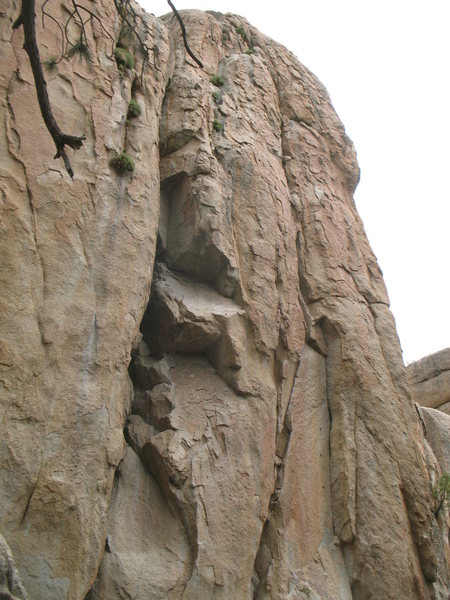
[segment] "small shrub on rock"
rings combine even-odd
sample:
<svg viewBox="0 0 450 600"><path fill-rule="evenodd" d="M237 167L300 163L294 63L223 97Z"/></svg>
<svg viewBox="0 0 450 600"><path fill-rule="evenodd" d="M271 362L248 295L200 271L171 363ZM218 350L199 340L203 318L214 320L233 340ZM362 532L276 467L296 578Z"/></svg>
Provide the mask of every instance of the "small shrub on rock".
<svg viewBox="0 0 450 600"><path fill-rule="evenodd" d="M214 119L213 124L213 130L219 132L223 131L223 123L216 119Z"/></svg>
<svg viewBox="0 0 450 600"><path fill-rule="evenodd" d="M213 75L210 79L210 82L214 85L218 87L220 87L224 84L224 80L221 76L216 74L217 75Z"/></svg>
<svg viewBox="0 0 450 600"><path fill-rule="evenodd" d="M141 107L139 103L136 100L132 99L129 103L128 107L127 116L128 119L136 118L140 116L141 112Z"/></svg>
<svg viewBox="0 0 450 600"><path fill-rule="evenodd" d="M72 58L78 55L81 59L85 59L91 61L92 60L88 46L85 42L82 35L67 51L67 57Z"/></svg>
<svg viewBox="0 0 450 600"><path fill-rule="evenodd" d="M123 175L129 172L133 172L135 168L135 162L127 153L123 151L111 159L110 164L118 174Z"/></svg>
<svg viewBox="0 0 450 600"><path fill-rule="evenodd" d="M125 68L132 69L134 66L134 59L131 53L124 49L125 48L115 47L114 54L116 62L120 69L121 66Z"/></svg>
<svg viewBox="0 0 450 600"><path fill-rule="evenodd" d="M244 41L248 42L248 38L244 28L242 26L238 26L237 28L236 26L236 32L241 36Z"/></svg>
<svg viewBox="0 0 450 600"><path fill-rule="evenodd" d="M124 49L127 50L132 46L133 40L133 32L131 28L127 24L123 24L119 35L119 39L116 46Z"/></svg>
<svg viewBox="0 0 450 600"><path fill-rule="evenodd" d="M437 517L442 507L447 505L450 497L450 473L444 473L440 478L437 486L433 490L433 496L439 503L437 508L435 511L435 516Z"/></svg>
<svg viewBox="0 0 450 600"><path fill-rule="evenodd" d="M43 62L44 68L49 72L55 71L57 67L58 61L57 57L53 56Z"/></svg>

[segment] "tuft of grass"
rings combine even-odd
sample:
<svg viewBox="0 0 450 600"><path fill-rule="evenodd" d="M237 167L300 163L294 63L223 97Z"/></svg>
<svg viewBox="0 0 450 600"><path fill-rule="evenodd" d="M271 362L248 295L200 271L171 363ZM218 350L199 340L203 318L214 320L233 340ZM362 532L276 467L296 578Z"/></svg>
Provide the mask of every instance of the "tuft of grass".
<svg viewBox="0 0 450 600"><path fill-rule="evenodd" d="M435 516L437 517L443 505L447 505L450 497L450 473L443 473L440 478L438 484L433 490L433 498L439 501L438 507L435 511Z"/></svg>
<svg viewBox="0 0 450 600"><path fill-rule="evenodd" d="M433 490L433 497L436 499L441 499L445 500L449 497L450 493L450 474L444 473L440 478L437 486Z"/></svg>
<svg viewBox="0 0 450 600"><path fill-rule="evenodd" d="M127 113L127 118L129 119L136 118L140 116L142 110L140 105L135 99L131 99L129 103Z"/></svg>
<svg viewBox="0 0 450 600"><path fill-rule="evenodd" d="M212 99L213 97L214 102L218 103L221 97L221 95L218 91L214 91L212 94Z"/></svg>
<svg viewBox="0 0 450 600"><path fill-rule="evenodd" d="M133 40L133 33L132 29L128 25L124 23L120 31L117 46L127 50L132 46Z"/></svg>
<svg viewBox="0 0 450 600"><path fill-rule="evenodd" d="M114 54L116 62L120 69L121 66L125 68L132 69L134 66L134 59L131 53L125 49L120 47L115 47Z"/></svg>
<svg viewBox="0 0 450 600"><path fill-rule="evenodd" d="M51 56L51 57L44 61L43 64L46 71L50 72L55 71L58 63L59 62L57 57L55 56Z"/></svg>
<svg viewBox="0 0 450 600"><path fill-rule="evenodd" d="M133 172L135 168L135 161L125 152L123 151L119 154L118 154L111 159L110 164L118 174L123 175L129 172Z"/></svg>
<svg viewBox="0 0 450 600"><path fill-rule="evenodd" d="M221 123L218 119L214 119L212 126L213 126L213 130L217 131L218 132L222 132L224 127L222 121Z"/></svg>
<svg viewBox="0 0 450 600"><path fill-rule="evenodd" d="M66 54L71 58L77 55L81 58L91 61L91 55L88 46L84 41L82 35L69 49Z"/></svg>
<svg viewBox="0 0 450 600"><path fill-rule="evenodd" d="M224 82L224 80L221 76L216 74L217 75L214 75L210 78L210 82L214 85L218 87L219 87L223 86Z"/></svg>
<svg viewBox="0 0 450 600"><path fill-rule="evenodd" d="M254 55L255 53L255 51L253 47L249 47L246 51L245 53L248 55Z"/></svg>
<svg viewBox="0 0 450 600"><path fill-rule="evenodd" d="M240 35L245 42L248 42L248 38L244 28L242 27L244 26L237 26L236 28L236 32Z"/></svg>

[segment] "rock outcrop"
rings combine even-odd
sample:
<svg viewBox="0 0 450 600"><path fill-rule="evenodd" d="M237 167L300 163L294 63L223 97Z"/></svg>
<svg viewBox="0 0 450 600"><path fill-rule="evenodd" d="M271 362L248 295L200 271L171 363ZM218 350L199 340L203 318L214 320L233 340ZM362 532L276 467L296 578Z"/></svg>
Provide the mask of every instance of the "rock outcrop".
<svg viewBox="0 0 450 600"><path fill-rule="evenodd" d="M111 41L96 24L92 33L88 26L92 61L64 59L47 77L52 106L62 131L87 135L83 149L72 157L75 179L70 181L61 162L53 160L54 146L40 116L31 69L23 45L23 31L10 29L19 12L20 2L2 2L2 27L0 160L1 164L1 295L0 372L2 405L0 465L0 529L11 547L25 587L32 599L84 598L94 581L106 537L106 517L115 470L123 455L123 425L129 409L131 388L127 372L131 346L147 303L156 243L159 208L159 114L168 79L169 43L166 27L149 17L148 46L156 45L165 69L147 68L141 87L133 84L133 76L121 77L112 54ZM109 165L110 158L124 147L137 159L134 177L127 180L115 174ZM47 18L45 31L38 31L44 59L59 53L61 41L56 25ZM117 37L121 26L112 0L94 3L105 28ZM132 95L145 106L138 123L126 124L127 106ZM51 13L63 23L67 8L51 6Z"/></svg>
<svg viewBox="0 0 450 600"><path fill-rule="evenodd" d="M20 576L15 565L11 551L3 536L0 536L0 598L3 600L28 600L28 597L24 589L20 579Z"/></svg>
<svg viewBox="0 0 450 600"><path fill-rule="evenodd" d="M420 410L423 420L424 432L427 440L430 445L443 473L450 473L450 415L442 414L442 412L435 409L422 407Z"/></svg>
<svg viewBox="0 0 450 600"><path fill-rule="evenodd" d="M351 198L359 176L354 150L321 83L284 48L261 34L239 16L183 11L191 47L205 65L201 70L186 54L177 20L143 15L142 32L153 55L140 76L143 57L136 46L136 71L119 72L111 55L111 41L95 20L91 36L92 62L64 59L48 79L51 101L63 129L86 134L85 146L73 156L74 182L52 158L52 143L41 120L21 32L10 29L19 4L13 1L2 8L1 117L1 273L0 386L2 405L0 461L0 528L12 550L25 587L32 600L154 600L302 600L428 600L445 598L449 566L445 522L435 516L432 491L439 468L413 403L382 276ZM111 0L102 0L94 5L105 29L119 36L120 19ZM123 148L135 158L136 170L124 179L111 169L108 160ZM49 54L58 50L58 30L49 23L39 33ZM132 96L143 106L140 118L127 123L127 105Z"/></svg>
<svg viewBox="0 0 450 600"><path fill-rule="evenodd" d="M437 409L450 415L450 347L441 351L425 357L407 366L407 376L412 396L415 401L422 406Z"/></svg>

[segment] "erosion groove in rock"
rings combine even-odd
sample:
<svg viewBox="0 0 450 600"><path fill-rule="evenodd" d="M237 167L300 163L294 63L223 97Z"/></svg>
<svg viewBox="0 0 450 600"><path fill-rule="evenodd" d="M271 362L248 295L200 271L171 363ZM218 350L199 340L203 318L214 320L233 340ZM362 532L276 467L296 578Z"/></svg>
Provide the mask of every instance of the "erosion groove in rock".
<svg viewBox="0 0 450 600"><path fill-rule="evenodd" d="M0 529L11 549L28 596L37 600L303 600L440 600L446 598L449 563L446 512L437 514L432 491L446 464L447 422L413 405L383 279L352 200L359 173L354 150L322 84L283 47L264 36L238 16L182 10L191 49L204 62L201 70L186 54L177 19L144 15L146 44L155 51L139 79L141 55L136 48L136 71L120 73L101 29L92 32L93 63L64 59L47 79L52 104L64 131L85 131L87 140L72 159L76 176L72 183L52 158L51 141L41 121L21 33L10 29L20 3L12 2L0 13L5 61L0 62L2 191L0 375L2 408L1 435ZM121 23L111 0L100 0L94 7L106 28L118 37ZM124 179L111 170L109 159L123 149L134 158L136 170ZM49 25L39 32L49 53L58 51L58 30ZM132 96L143 107L140 116L127 123L127 109Z"/></svg>

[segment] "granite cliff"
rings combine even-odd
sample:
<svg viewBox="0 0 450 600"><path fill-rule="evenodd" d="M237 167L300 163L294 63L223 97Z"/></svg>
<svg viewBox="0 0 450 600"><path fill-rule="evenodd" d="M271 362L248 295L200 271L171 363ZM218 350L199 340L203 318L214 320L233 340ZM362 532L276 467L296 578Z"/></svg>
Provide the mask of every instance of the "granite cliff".
<svg viewBox="0 0 450 600"><path fill-rule="evenodd" d="M413 399L419 404L426 407L437 409L449 415L450 415L450 347L441 351L425 357L418 361L408 365L407 370L407 375L410 388Z"/></svg>
<svg viewBox="0 0 450 600"><path fill-rule="evenodd" d="M322 84L290 53L236 15L183 11L190 46L203 62L202 70L187 56L177 20L144 15L141 34L152 54L141 75L143 56L136 44L134 69L118 70L105 29L119 38L120 20L112 0L89 2L104 26L94 21L89 40L91 60L65 59L46 76L54 113L65 132L87 135L84 147L70 156L76 177L70 181L61 162L51 159L55 149L41 118L21 30L11 29L20 3L0 1L2 59L0 63L0 230L1 274L0 297L0 533L0 588L6 597L54 600L184 599L213 600L427 600L447 598L449 555L446 507L437 514L433 489L448 465L425 437L424 419L412 400L383 277L367 240L352 197L359 175L355 152ZM57 54L60 42L56 23L36 21L43 55ZM135 172L124 176L111 169L110 159L123 149L135 159ZM131 98L142 106L139 118L126 119ZM51 6L57 21L64 18L65 5Z"/></svg>

